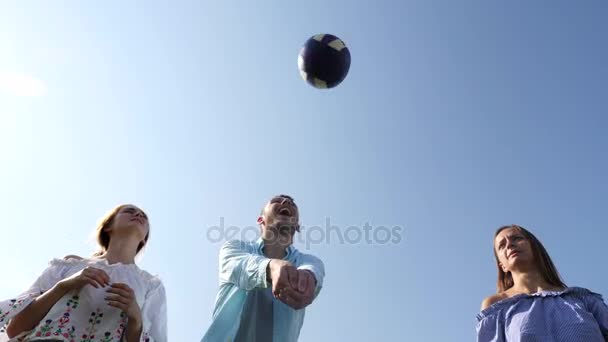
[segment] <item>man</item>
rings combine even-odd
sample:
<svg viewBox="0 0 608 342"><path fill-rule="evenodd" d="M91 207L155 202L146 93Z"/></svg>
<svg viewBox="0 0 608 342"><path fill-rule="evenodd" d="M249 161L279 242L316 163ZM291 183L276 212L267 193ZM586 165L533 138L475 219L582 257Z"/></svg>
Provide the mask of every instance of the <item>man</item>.
<svg viewBox="0 0 608 342"><path fill-rule="evenodd" d="M304 320L305 308L311 304L321 290L324 276L324 266L321 260L311 255L302 253L292 246L294 234L300 230L298 208L291 197L286 195L279 195L271 199L264 207L258 220L261 230L261 238L254 242L248 242L233 240L226 242L221 248L219 258L219 270L220 288L217 296L211 325L201 342L296 342Z"/></svg>

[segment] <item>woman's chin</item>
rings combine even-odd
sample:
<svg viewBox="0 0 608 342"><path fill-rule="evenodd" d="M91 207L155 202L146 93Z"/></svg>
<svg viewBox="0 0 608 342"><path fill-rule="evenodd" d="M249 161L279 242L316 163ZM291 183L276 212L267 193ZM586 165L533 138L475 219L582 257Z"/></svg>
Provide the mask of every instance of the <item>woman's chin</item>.
<svg viewBox="0 0 608 342"><path fill-rule="evenodd" d="M511 269L528 269L530 265L530 262L525 258L523 258L519 256L516 256L511 258L509 263Z"/></svg>

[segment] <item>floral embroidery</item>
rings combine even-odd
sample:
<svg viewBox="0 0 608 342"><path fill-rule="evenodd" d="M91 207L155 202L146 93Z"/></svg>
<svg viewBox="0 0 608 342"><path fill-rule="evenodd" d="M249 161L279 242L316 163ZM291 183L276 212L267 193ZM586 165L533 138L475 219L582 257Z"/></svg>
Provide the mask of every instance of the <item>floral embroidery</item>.
<svg viewBox="0 0 608 342"><path fill-rule="evenodd" d="M50 319L40 324L34 334L35 337L57 337L64 338L71 342L76 342L76 328L69 324L71 320L72 311L78 307L79 303L79 296L72 296L66 303L66 310L60 318L54 322ZM97 328L103 320L104 314L98 307L94 313L92 311L88 321L89 325L80 337L79 342L109 342L121 340L126 326L127 318L125 313L121 311L120 318L121 318L119 326L115 332L114 337L111 331L106 331L102 334L98 334Z"/></svg>
<svg viewBox="0 0 608 342"><path fill-rule="evenodd" d="M70 322L70 316L69 312L65 312L58 322L59 323L57 328L54 333L55 336L60 336L58 335L64 336L63 328L64 329L65 329L67 324Z"/></svg>
<svg viewBox="0 0 608 342"><path fill-rule="evenodd" d="M12 310L17 309L21 306L23 305L23 303L37 297L37 295L35 294L30 294L26 296L26 297L18 299L13 299L9 300L8 307L7 305L6 311L2 311L2 309L0 309L0 323L3 323L6 318L12 311Z"/></svg>
<svg viewBox="0 0 608 342"><path fill-rule="evenodd" d="M38 330L35 335L37 337L47 337L51 336L52 332L51 333L52 327L51 325L52 321L52 320L48 319L50 320L46 320L44 325L39 328L39 332Z"/></svg>
<svg viewBox="0 0 608 342"><path fill-rule="evenodd" d="M125 329L127 323L127 319L126 314L124 311L121 311L120 317L121 319L119 323L119 327L116 329L115 334L115 338L120 341L122 339Z"/></svg>
<svg viewBox="0 0 608 342"><path fill-rule="evenodd" d="M79 342L92 342L95 338L96 329L95 326L100 324L103 318L103 314L98 307L95 312L92 312L89 319L90 327L88 331L88 334L83 334L81 337L81 341Z"/></svg>
<svg viewBox="0 0 608 342"><path fill-rule="evenodd" d="M101 342L111 342L113 339L111 335L111 332L105 332L103 337L98 340Z"/></svg>
<svg viewBox="0 0 608 342"><path fill-rule="evenodd" d="M74 295L71 299L69 299L66 305L68 306L68 311L70 308L71 305L71 309L76 309L78 305L79 301L79 297L78 295Z"/></svg>
<svg viewBox="0 0 608 342"><path fill-rule="evenodd" d="M94 335L89 335L91 336L84 334L83 334L81 338L83 338L79 341L82 342L91 342L94 337Z"/></svg>
<svg viewBox="0 0 608 342"><path fill-rule="evenodd" d="M16 299L12 299L9 301L8 310L5 312L3 312L1 308L0 311L0 322L3 322L6 317L10 312L11 310L9 309L13 309L17 307L15 305Z"/></svg>
<svg viewBox="0 0 608 342"><path fill-rule="evenodd" d="M3 304L0 308L0 333L5 333L7 322L8 324L7 317L14 315L13 310L18 309L26 303L28 304L33 299L42 294L43 292L37 293L31 293L20 298L15 299L11 299L7 301L8 303Z"/></svg>
<svg viewBox="0 0 608 342"><path fill-rule="evenodd" d="M55 331L53 335L56 336L62 336L65 338L69 338L71 342L73 342L75 337L75 326L67 327L67 325L70 321L70 316L72 309L76 309L78 306L79 299L78 295L74 295L68 300L66 304L67 308L63 315L58 322L58 327Z"/></svg>
<svg viewBox="0 0 608 342"><path fill-rule="evenodd" d="M50 339L68 342L115 342L124 341L129 321L126 313L113 309L109 309L101 303L101 290L85 288L66 294L60 301L56 302L44 318L30 331L15 340L23 341L34 339ZM9 300L1 300L0 305L0 336L5 337L6 324L20 311L28 305L40 295L39 291L44 284L51 283L73 271L90 264L89 261L78 265L60 260L54 260L49 267L32 287L36 289ZM131 266L128 268L120 266L114 267L117 279L134 271L147 280L150 276ZM142 332L140 342L152 341L152 337L149 332ZM136 288L137 292L147 290Z"/></svg>
<svg viewBox="0 0 608 342"><path fill-rule="evenodd" d="M73 309L77 308L79 298L76 294L67 301L66 306L67 306L66 310L61 317L57 320L57 324L56 328L54 327L53 320L46 320L44 325L38 327L37 330L33 335L37 337L41 337L60 336L70 340L70 342L75 342L75 330L76 330L74 326L69 326L71 313Z"/></svg>
<svg viewBox="0 0 608 342"><path fill-rule="evenodd" d="M64 326L60 326L53 334L55 336L61 336L67 339L71 342L75 342L75 328L74 326L68 327L65 331L63 330Z"/></svg>

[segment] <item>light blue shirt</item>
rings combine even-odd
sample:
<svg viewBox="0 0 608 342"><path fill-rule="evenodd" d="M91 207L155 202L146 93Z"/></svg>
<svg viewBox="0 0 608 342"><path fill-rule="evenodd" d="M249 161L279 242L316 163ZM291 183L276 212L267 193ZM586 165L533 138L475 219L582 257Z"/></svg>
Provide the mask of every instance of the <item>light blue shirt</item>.
<svg viewBox="0 0 608 342"><path fill-rule="evenodd" d="M272 296L270 285L267 281L267 267L271 259L265 257L262 251L263 245L263 239L249 242L234 240L228 241L221 247L219 255L219 291L217 296L211 324L201 342L240 342L236 338L245 339L250 342L297 342L303 323L306 309L295 310ZM321 290L325 273L322 261L314 256L299 252L295 247L291 246L286 249L286 255L283 259L290 262L299 270L310 270L315 276L316 280L315 299Z"/></svg>
<svg viewBox="0 0 608 342"><path fill-rule="evenodd" d="M608 308L600 295L583 288L575 287L570 287L562 291L543 291L533 294L521 294L500 301L483 310L477 317L477 342L603 342L608 341Z"/></svg>

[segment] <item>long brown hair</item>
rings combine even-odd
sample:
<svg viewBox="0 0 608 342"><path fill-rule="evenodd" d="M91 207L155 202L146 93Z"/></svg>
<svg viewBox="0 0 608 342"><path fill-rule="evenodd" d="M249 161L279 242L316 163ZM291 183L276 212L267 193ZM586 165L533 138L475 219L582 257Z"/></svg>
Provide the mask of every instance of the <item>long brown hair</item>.
<svg viewBox="0 0 608 342"><path fill-rule="evenodd" d="M123 204L115 207L109 211L101 218L95 231L96 239L99 246L99 250L92 255L95 256L100 256L106 253L109 246L110 240L110 235L105 229L111 226L115 218L120 211L124 208L133 205L127 204ZM136 253L139 254L139 253L145 245L149 238L150 233L149 229L142 243L141 241L137 248Z"/></svg>
<svg viewBox="0 0 608 342"><path fill-rule="evenodd" d="M494 241L499 233L505 229L513 228L521 233L530 243L535 263L538 270L546 282L551 285L558 287L566 287L548 253L542 244L531 232L520 226L512 224L513 225L506 225L499 228L494 235ZM514 282L510 272L504 272L500 265L497 253L495 248L493 248L498 270L497 293L500 293L514 286Z"/></svg>

